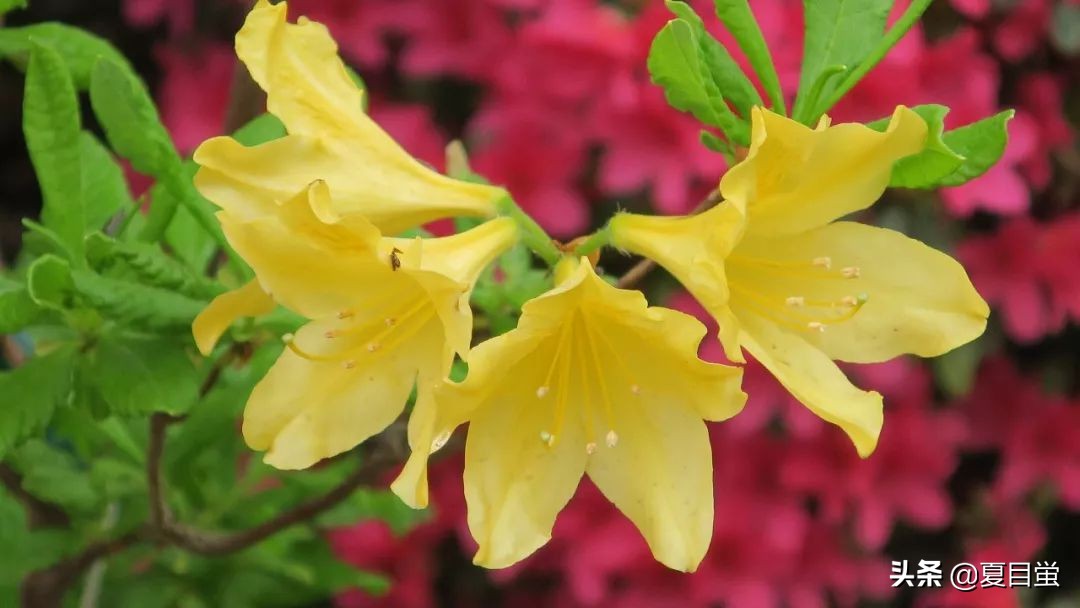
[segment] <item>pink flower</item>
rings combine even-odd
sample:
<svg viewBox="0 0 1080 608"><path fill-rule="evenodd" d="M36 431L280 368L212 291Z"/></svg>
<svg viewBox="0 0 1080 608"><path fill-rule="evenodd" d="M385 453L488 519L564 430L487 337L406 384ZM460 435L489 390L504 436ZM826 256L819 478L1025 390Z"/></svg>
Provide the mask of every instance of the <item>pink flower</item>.
<svg viewBox="0 0 1080 608"><path fill-rule="evenodd" d="M406 3L395 0L367 0L359 2L355 0L290 0L290 12L297 16L304 15L327 26L345 56L370 66L378 66L387 61L388 55L385 38L390 33L401 32L401 12Z"/></svg>
<svg viewBox="0 0 1080 608"><path fill-rule="evenodd" d="M693 117L677 112L667 104L662 91L650 83L641 83L633 100L622 104L613 102L598 109L599 139L606 145L599 167L599 187L609 196L627 195L651 186L656 208L661 213L686 213L715 186L726 165L722 156L705 148L698 137L702 127Z"/></svg>
<svg viewBox="0 0 1080 608"><path fill-rule="evenodd" d="M157 95L162 120L172 135L179 150L183 153L191 152L204 140L222 133L236 59L233 51L228 45L218 44L193 47L165 44L155 48L155 55L162 69L162 83Z"/></svg>
<svg viewBox="0 0 1080 608"><path fill-rule="evenodd" d="M1026 157L1021 160L1024 173L1037 190L1046 189L1053 174L1049 157L1052 152L1067 148L1074 142L1074 129L1063 113L1063 94L1064 84L1060 78L1050 73L1041 72L1024 76L1018 86L1020 97L1020 109L1033 121L1037 143Z"/></svg>
<svg viewBox="0 0 1080 608"><path fill-rule="evenodd" d="M172 34L185 34L193 28L195 20L195 0L124 0L122 7L124 19L130 24L139 27L150 27L162 22L166 22Z"/></svg>
<svg viewBox="0 0 1080 608"><path fill-rule="evenodd" d="M494 86L500 94L515 97L539 98L553 105L552 111L563 113L563 119L573 124L589 119L593 113L588 110L599 97L625 97L632 94L627 76L634 49L630 24L613 8L588 0L560 0L548 4L536 19L527 21L516 31L514 45L500 56L488 58L489 66L494 58Z"/></svg>
<svg viewBox="0 0 1080 608"><path fill-rule="evenodd" d="M923 367L912 362L898 360L871 368L890 368L897 381L883 386L872 381L878 372L856 368L856 373L863 381L859 384L880 390L885 396L888 409L878 448L870 459L860 459L840 433L823 433L813 440L796 442L782 469L783 482L796 491L818 499L824 521L839 523L854 517L856 539L866 548L878 551L888 539L895 521L902 519L919 528L940 529L949 523L953 508L943 486L956 467L959 434L955 421L928 408L931 398L930 376Z"/></svg>
<svg viewBox="0 0 1080 608"><path fill-rule="evenodd" d="M590 223L589 209L584 196L576 184L586 156L586 141L583 133L565 128L558 115L551 114L542 107L494 100L470 126L470 139L473 143L472 161L474 169L494 183L507 187L515 199L527 212L556 237L578 236Z"/></svg>
<svg viewBox="0 0 1080 608"><path fill-rule="evenodd" d="M969 216L978 208L997 214L1013 216L1023 214L1030 204L1030 191L1018 167L1036 153L1037 139L1036 124L1026 113L1018 112L1008 126L1010 137L1002 158L982 176L960 186L942 189L942 194L948 209L955 215L962 217Z"/></svg>
<svg viewBox="0 0 1080 608"><path fill-rule="evenodd" d="M1027 410L1019 420L1019 424L1011 428L1002 450L1002 462L994 487L994 494L1003 500L1015 500L1023 497L1042 483L1052 482L1063 505L1074 511L1080 510L1080 404L1067 404L1060 400L1046 399L1039 408Z"/></svg>
<svg viewBox="0 0 1080 608"><path fill-rule="evenodd" d="M1009 12L993 32L993 41L996 49L1007 60L1016 62L1028 56L1046 40L1051 18L1051 6L1049 0L1020 0L1019 4Z"/></svg>
<svg viewBox="0 0 1080 608"><path fill-rule="evenodd" d="M484 0L405 0L392 3L396 25L408 38L401 55L401 67L408 75L424 77L452 75L480 82L490 81L494 65L509 52L515 40L505 14L494 1Z"/></svg>
<svg viewBox="0 0 1080 608"><path fill-rule="evenodd" d="M1080 278L1075 269L1075 261L1080 251L1080 217L1075 214L1046 225L1038 225L1026 217L1017 218L1003 225L996 234L971 238L958 248L958 256L963 260L980 292L1002 314L1002 324L1009 335L1021 343L1028 343L1060 330L1064 325L1067 313L1071 312L1074 319L1080 319Z"/></svg>

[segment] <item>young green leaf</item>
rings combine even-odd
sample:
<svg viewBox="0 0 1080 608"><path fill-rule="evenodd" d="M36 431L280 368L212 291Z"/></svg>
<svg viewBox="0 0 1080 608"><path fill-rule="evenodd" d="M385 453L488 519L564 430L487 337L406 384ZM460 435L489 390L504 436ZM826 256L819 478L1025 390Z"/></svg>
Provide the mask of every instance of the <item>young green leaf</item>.
<svg viewBox="0 0 1080 608"><path fill-rule="evenodd" d="M75 86L84 91L90 87L90 73L98 59L102 57L119 64L130 70L131 66L121 53L108 41L82 29L61 23L37 23L21 27L0 28L0 55L20 68L25 68L35 41L47 45L60 54Z"/></svg>
<svg viewBox="0 0 1080 608"><path fill-rule="evenodd" d="M692 26L682 19L673 19L654 38L648 59L648 68L653 81L663 88L670 104L677 109L690 112L704 123L720 128L728 138L744 145L748 142L749 136L747 124L738 119L727 105L719 90L707 72Z"/></svg>
<svg viewBox="0 0 1080 608"><path fill-rule="evenodd" d="M198 299L210 299L221 293L223 289L194 272L181 262L169 256L156 244L133 242L126 243L115 240L100 233L95 233L87 237L87 256L92 267L101 274L117 278L130 277L145 285L159 287Z"/></svg>
<svg viewBox="0 0 1080 608"><path fill-rule="evenodd" d="M130 161L136 171L162 179L176 171L180 163L180 158L167 131L161 122L151 97L140 80L117 63L101 58L95 65L91 77L90 96L93 109L103 128L113 149L120 155Z"/></svg>
<svg viewBox="0 0 1080 608"><path fill-rule="evenodd" d="M189 198L183 205L180 201L171 202L163 201L164 198L176 198L164 185L160 184L151 189L151 199L154 204L178 205L174 218L165 231L165 240L171 252L195 271L201 274L206 272L215 253L219 251L219 243L224 241L224 236L217 221L213 219L216 208L193 188L184 188ZM190 183L199 166L190 160L184 163L183 168L187 183ZM198 210L201 221L193 210Z"/></svg>
<svg viewBox="0 0 1080 608"><path fill-rule="evenodd" d="M950 186L960 185L980 176L992 167L1002 156L1008 142L1007 123L1015 116L1015 111L1010 109L993 116L947 132L943 135L943 142L951 149L966 159L957 170L941 181L941 185Z"/></svg>
<svg viewBox="0 0 1080 608"><path fill-rule="evenodd" d="M161 330L187 330L194 319L206 305L206 301L193 299L169 290L118 279L104 277L89 271L76 271L71 274L75 290L83 302L103 315L118 322L132 327Z"/></svg>
<svg viewBox="0 0 1080 608"><path fill-rule="evenodd" d="M796 119L803 120L808 109L812 110L817 100L810 98L811 91L829 66L857 66L866 58L883 36L892 0L804 0L805 34L803 60L799 86L793 113ZM821 95L828 95L833 86L825 82L821 89Z"/></svg>
<svg viewBox="0 0 1080 608"><path fill-rule="evenodd" d="M87 354L88 378L107 405L110 413L120 416L144 415L157 411L179 414L185 413L198 399L199 376L182 344L165 338L113 335L102 338L95 349Z"/></svg>
<svg viewBox="0 0 1080 608"><path fill-rule="evenodd" d="M27 71L24 102L23 129L27 146L42 191L43 203L41 215L44 226L56 234L74 264L78 266L83 263L84 206L82 200L80 138L81 131L78 101L74 87L61 57L49 47L35 44Z"/></svg>
<svg viewBox="0 0 1080 608"><path fill-rule="evenodd" d="M745 121L749 118L752 106L762 105L762 100L756 88L723 45L707 32L703 21L690 5L678 0L669 0L665 3L668 9L691 25L700 48L700 55L707 69L708 74L724 97L736 108Z"/></svg>
<svg viewBox="0 0 1080 608"><path fill-rule="evenodd" d="M33 262L27 271L27 293L36 304L44 308L55 310L64 310L70 306L74 287L71 275L71 267L67 261L52 254L48 254L40 257Z"/></svg>
<svg viewBox="0 0 1080 608"><path fill-rule="evenodd" d="M944 119L950 109L942 105L930 104L910 108L926 121L928 128L927 140L922 152L898 161L893 169L890 186L909 188L934 188L940 185L941 180L956 171L964 161L963 157L948 147L943 140ZM891 119L884 118L867 125L878 131L885 131Z"/></svg>
<svg viewBox="0 0 1080 608"><path fill-rule="evenodd" d="M72 349L64 348L48 354L34 357L12 371L0 373L0 458L4 458L12 448L28 438L41 434L49 423L56 408L66 402L70 393L74 358Z"/></svg>
<svg viewBox="0 0 1080 608"><path fill-rule="evenodd" d="M871 51L855 66L847 66L849 69L840 83L830 88L830 92L816 98L812 107L805 107L802 123L815 124L820 117L830 109L868 73L869 73L918 21L933 0L913 0L883 36L879 37Z"/></svg>
<svg viewBox="0 0 1080 608"><path fill-rule="evenodd" d="M66 510L84 514L94 513L100 507L100 497L85 470L73 455L53 446L42 440L32 439L15 451L10 458L12 465L22 476L22 487L32 495L47 502L61 506Z"/></svg>
<svg viewBox="0 0 1080 608"><path fill-rule="evenodd" d="M714 0L716 14L724 25L732 34L741 50L745 53L771 101L773 110L781 114L786 114L786 107L777 72L770 53L758 24L750 8L748 0Z"/></svg>
<svg viewBox="0 0 1080 608"><path fill-rule="evenodd" d="M82 198L85 206L85 226L88 233L99 230L121 210L132 209L135 204L122 169L107 149L91 134L84 131L80 137Z"/></svg>
<svg viewBox="0 0 1080 608"><path fill-rule="evenodd" d="M28 290L23 284L0 277L0 334L7 334L14 333L33 323L43 312L30 296Z"/></svg>
<svg viewBox="0 0 1080 608"><path fill-rule="evenodd" d="M265 113L253 119L232 134L235 140L246 146L255 146L284 137L287 133L285 126L275 115Z"/></svg>
<svg viewBox="0 0 1080 608"><path fill-rule="evenodd" d="M894 167L890 186L924 189L961 185L983 174L999 160L1003 153L1008 140L1007 124L1014 114L1013 110L1006 110L994 116L947 132L943 132L943 120L948 111L946 107L932 104L911 108L927 122L929 131L926 146L922 152L899 161ZM871 128L882 132L887 127L889 119L885 118L867 124Z"/></svg>

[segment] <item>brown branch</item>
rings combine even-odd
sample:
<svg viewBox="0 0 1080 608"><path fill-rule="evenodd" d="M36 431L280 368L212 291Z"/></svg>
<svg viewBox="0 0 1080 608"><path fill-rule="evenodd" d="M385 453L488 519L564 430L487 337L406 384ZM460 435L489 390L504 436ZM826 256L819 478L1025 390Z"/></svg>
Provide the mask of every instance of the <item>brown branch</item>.
<svg viewBox="0 0 1080 608"><path fill-rule="evenodd" d="M82 574L97 561L125 550L142 539L142 532L133 532L118 538L93 544L79 554L44 569L33 572L25 577L20 588L21 604L22 608L58 608L63 605L63 600L67 590L78 581Z"/></svg>
<svg viewBox="0 0 1080 608"><path fill-rule="evenodd" d="M34 496L23 488L21 475L5 463L0 463L0 482L7 490L23 507L27 514L28 525L31 530L42 528L64 528L70 526L70 520L67 514L58 506L40 499Z"/></svg>
<svg viewBox="0 0 1080 608"><path fill-rule="evenodd" d="M658 265L650 259L642 259L618 279L617 286L624 289L630 288L636 285L655 269ZM689 215L695 215L703 212L719 204L722 200L721 196L718 190L714 190L704 199L690 211Z"/></svg>

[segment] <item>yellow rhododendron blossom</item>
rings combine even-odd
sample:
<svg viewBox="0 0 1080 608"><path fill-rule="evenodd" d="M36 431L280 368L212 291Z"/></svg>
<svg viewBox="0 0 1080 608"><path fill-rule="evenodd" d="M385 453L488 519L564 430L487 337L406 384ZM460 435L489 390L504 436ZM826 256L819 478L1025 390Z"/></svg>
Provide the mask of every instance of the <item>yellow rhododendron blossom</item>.
<svg viewBox="0 0 1080 608"><path fill-rule="evenodd" d="M796 397L820 417L843 428L863 457L874 451L882 423L882 396L855 388L833 361L863 363L881 362L903 354L937 356L974 339L984 331L989 309L960 265L950 257L897 232L837 219L871 206L887 188L895 161L921 151L928 131L925 122L910 109L898 107L884 133L859 124L821 125L815 130L762 109L753 110L752 143L747 158L725 174L719 186L724 203L693 217L663 218L624 214L611 221L611 238L614 246L649 257L667 269L688 288L719 323L719 337L729 359L741 362L743 348L764 365Z"/></svg>
<svg viewBox="0 0 1080 608"><path fill-rule="evenodd" d="M678 570L693 571L702 560L712 537L713 506L711 450L705 420L725 420L739 412L745 401L738 368L703 362L695 355L706 328L692 316L662 308L649 308L641 292L620 290L601 280L585 259L565 259L556 270L557 287L525 305L517 328L477 346L470 355L468 377L460 384L443 384L434 391L434 420L426 427L424 449L416 450L393 488L408 502L416 503L414 491L430 451L443 446L456 426L468 421L464 479L470 530L480 546L474 562L485 567L506 567L524 558L548 541L556 516L572 496L584 473L639 528L659 562Z"/></svg>
<svg viewBox="0 0 1080 608"><path fill-rule="evenodd" d="M236 53L268 96L267 109L286 125L289 136L250 148L226 136L204 141L193 157L201 167L194 180L201 194L240 220L264 215L269 207L285 201L314 180L325 180L334 194L335 211L342 214L362 214L385 234L394 234L433 220L451 216L494 217L497 203L507 195L501 188L455 180L437 173L410 156L362 110L362 91L353 83L337 53L337 46L323 25L301 18L297 24L288 24L286 2L273 5L263 0L257 3L236 38Z"/></svg>
<svg viewBox="0 0 1080 608"><path fill-rule="evenodd" d="M305 192L276 208L275 213L244 221L222 211L218 216L231 245L254 268L259 288L249 285L215 300L194 324L197 342L206 353L235 316L264 313L266 296L311 320L288 339L286 350L251 395L244 414L243 435L253 449L267 451L266 462L280 469L299 469L344 451L384 429L400 415L415 384L429 388L448 373L454 354L466 355L470 345L472 318L467 296L484 266L516 242L517 226L503 217L454 236L435 239L383 239L376 228L360 216L336 216L326 183L316 181Z"/></svg>

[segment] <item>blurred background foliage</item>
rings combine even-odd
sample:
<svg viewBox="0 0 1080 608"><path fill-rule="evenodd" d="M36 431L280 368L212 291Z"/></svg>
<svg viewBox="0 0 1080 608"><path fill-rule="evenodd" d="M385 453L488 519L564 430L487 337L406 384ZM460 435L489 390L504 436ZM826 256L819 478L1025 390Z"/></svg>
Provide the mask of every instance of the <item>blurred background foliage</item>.
<svg viewBox="0 0 1080 608"><path fill-rule="evenodd" d="M636 531L591 486L585 485L557 523L554 540L526 562L507 571L487 572L471 567L458 458L447 457L432 468L433 511L413 514L384 491L363 489L310 521L228 555L213 555L214 535L146 536L143 522L152 521L147 457L155 432L141 416L160 410L185 419L156 418L169 440L160 467L172 519L205 530L249 530L344 484L386 481L354 478L371 453L351 454L310 472L283 474L270 470L242 444L236 424L247 392L276 355L275 338L295 321L281 317L233 332L234 343L208 362L169 355L185 328L161 326L160 313L183 305L72 278L72 289L41 294L79 335L40 328L5 339L5 365L20 365L33 346L53 353L21 369L32 396L0 383L0 399L36 437L9 450L20 437L0 435L5 454L0 501L0 604L14 606L22 577L96 543L130 540L123 551L102 553L70 583L69 605L131 606L562 607L1072 606L1080 603L1080 224L1080 158L1074 133L1080 120L1080 5L1073 0L936 0L922 23L832 113L835 121L880 119L897 104L947 104L949 129L1015 107L1004 160L977 181L935 193L893 189L867 218L957 254L994 310L990 329L981 340L935 361L906 360L851 369L860 384L886 395L886 423L878 453L861 462L838 431L811 417L757 366L747 369L748 409L734 421L713 427L717 501L714 543L699 572L686 577L656 565ZM294 0L293 11L326 23L369 88L371 114L415 155L443 169L445 143L462 138L478 173L511 189L518 201L556 237L573 237L601 224L616 208L676 213L691 210L713 187L726 162L700 143L698 122L671 109L644 69L651 39L671 16L659 0ZM198 0L38 1L5 17L9 27L53 20L85 28L114 44L148 86L180 156L237 121L236 68L230 40L243 19L244 2ZM22 278L28 253L49 250L21 220L40 217L42 196L22 133L24 66L0 36L0 201L0 253ZM120 282L136 277L199 303L218 288L199 279L213 256L214 242L187 216L162 236L171 263L139 244L91 238L86 257L96 275ZM1060 568L1061 588L972 592L890 589L889 561L987 562L1050 560ZM755 0L752 4L773 53L789 103L797 88L802 44L802 3L795 0ZM476 301L496 333L513 323L513 311L541 282L519 255L503 261L521 285L487 284ZM163 200L190 195L167 157L162 167L123 168L121 201ZM84 407L57 407L50 421L9 405L55 401L65 379L93 388ZM698 306L659 271L644 284L650 299L699 314ZM82 124L123 155L115 136L83 96ZM127 390L146 368L175 370L169 381ZM41 286L65 285L63 262L40 265ZM600 263L613 275L628 269L634 260L607 254ZM274 124L248 130L251 142L274 137ZM731 48L730 39L709 16L706 26ZM145 234L144 216L132 213L130 230ZM702 356L720 358L719 346L707 341ZM154 302L155 315L124 303ZM710 2L692 2L702 15L711 16ZM0 298L16 290L4 281Z"/></svg>

